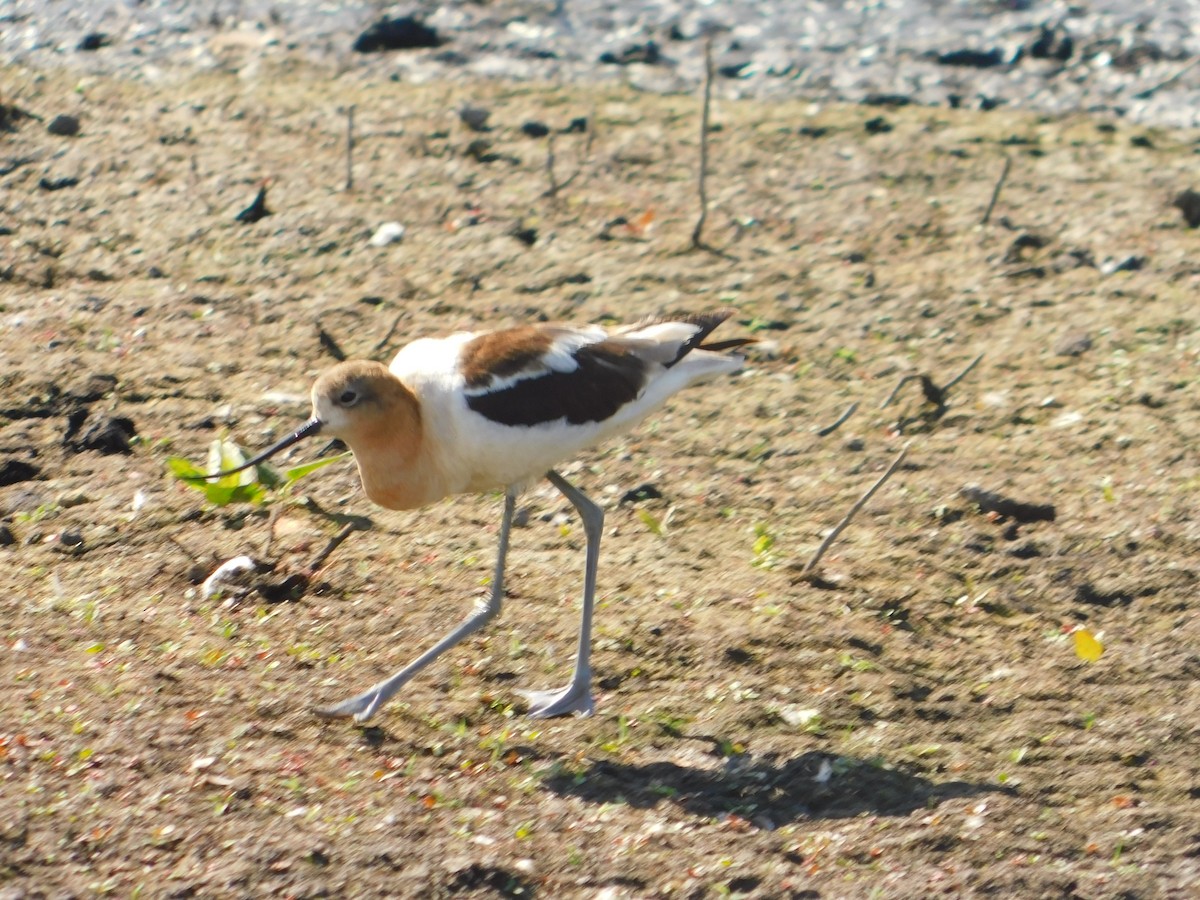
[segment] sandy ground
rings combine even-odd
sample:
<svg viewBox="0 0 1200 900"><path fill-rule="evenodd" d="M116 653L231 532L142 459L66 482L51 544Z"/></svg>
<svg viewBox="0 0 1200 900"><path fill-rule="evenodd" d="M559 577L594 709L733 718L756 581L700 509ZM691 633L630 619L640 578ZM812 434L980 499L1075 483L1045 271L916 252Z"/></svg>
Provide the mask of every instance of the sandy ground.
<svg viewBox="0 0 1200 900"><path fill-rule="evenodd" d="M602 87L408 85L289 63L254 81L210 73L148 86L110 77L4 70L0 94L12 106L0 147L0 542L0 896L1014 897L1188 897L1200 890L1197 739L1198 363L1195 238L1170 200L1195 174L1194 134L1010 113L720 102L714 112L707 252L687 249L696 214L697 100ZM384 358L415 336L537 319L617 322L724 304L739 310L723 331L763 339L744 375L684 394L634 434L564 467L607 510L595 647L599 705L594 718L530 722L516 689L553 686L570 671L582 564L582 530L566 502L543 485L525 495L503 618L430 669L365 728L315 720L308 707L342 699L396 669L460 619L487 589L500 510L498 497L459 498L413 514L372 509L347 462L317 472L261 505L212 506L165 470L171 454L201 462L217 435L260 448L302 422L310 380L330 363L330 339L352 355ZM270 602L257 592L204 600L197 585L221 561L245 552L274 565L265 586L303 571L347 521L357 526L294 600ZM907 443L908 460L834 544L814 583L800 571L827 532ZM945 385L983 354L937 409L910 379L887 409L880 404L907 375ZM547 140L521 133L527 120L562 129L581 116L590 132L554 135L551 197ZM344 107L356 104L354 189L345 190ZM492 131L471 133L452 112L467 101L490 108ZM234 220L266 178L271 215L247 226ZM1099 635L1106 652L1093 663L1076 654L1075 628ZM972 484L1019 504L987 512L961 492ZM407 226L402 242L375 249L367 240L387 220ZM48 120L65 111L81 118L76 137L48 134ZM1012 164L987 225L980 224L1006 157ZM858 410L833 433L819 434L855 402Z"/></svg>

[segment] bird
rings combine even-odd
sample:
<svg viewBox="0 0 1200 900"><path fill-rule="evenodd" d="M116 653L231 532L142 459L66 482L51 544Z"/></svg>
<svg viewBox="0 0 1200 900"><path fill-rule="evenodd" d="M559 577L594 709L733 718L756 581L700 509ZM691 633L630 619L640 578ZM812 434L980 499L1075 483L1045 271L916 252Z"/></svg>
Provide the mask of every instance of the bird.
<svg viewBox="0 0 1200 900"><path fill-rule="evenodd" d="M517 501L523 490L544 476L580 514L586 540L582 608L573 674L567 686L557 690L523 691L531 718L594 713L589 654L604 510L554 469L584 450L628 430L685 387L739 371L745 356L734 351L755 341L750 337L708 342L709 334L734 313L724 308L713 312L657 318L610 330L600 326L538 323L414 340L400 350L389 365L369 360L342 361L318 377L311 390L312 416L296 431L237 467L202 477L221 477L255 466L307 437L319 434L338 438L352 451L366 496L387 509L415 509L457 494L504 491L495 570L489 596L456 628L398 672L342 703L313 710L320 716L365 722L421 670L497 616L502 608L507 551Z"/></svg>

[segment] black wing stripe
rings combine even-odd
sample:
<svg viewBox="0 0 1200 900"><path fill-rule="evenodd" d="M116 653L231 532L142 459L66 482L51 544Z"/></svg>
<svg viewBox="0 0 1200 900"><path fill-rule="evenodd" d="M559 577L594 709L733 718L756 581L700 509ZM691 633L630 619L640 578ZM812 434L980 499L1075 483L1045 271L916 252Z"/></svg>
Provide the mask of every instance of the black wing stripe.
<svg viewBox="0 0 1200 900"><path fill-rule="evenodd" d="M499 424L511 426L534 426L563 420L574 425L604 421L638 397L645 386L648 368L645 361L622 347L618 341L602 341L580 347L574 354L578 367L572 372L551 371L518 381L500 390L467 393L467 404L470 409Z"/></svg>

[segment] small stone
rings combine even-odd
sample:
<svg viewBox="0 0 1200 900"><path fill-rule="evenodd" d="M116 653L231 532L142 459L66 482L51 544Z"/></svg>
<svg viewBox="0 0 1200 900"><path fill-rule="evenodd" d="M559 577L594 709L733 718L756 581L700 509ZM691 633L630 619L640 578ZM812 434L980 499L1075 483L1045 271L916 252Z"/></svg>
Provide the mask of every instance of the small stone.
<svg viewBox="0 0 1200 900"><path fill-rule="evenodd" d="M406 232L405 225L393 221L382 224L375 232L369 240L369 244L374 247L383 247L393 243L399 243L403 238Z"/></svg>
<svg viewBox="0 0 1200 900"><path fill-rule="evenodd" d="M864 129L868 134L873 135L883 134L893 130L893 126L882 116L878 116L868 120L864 124Z"/></svg>
<svg viewBox="0 0 1200 900"><path fill-rule="evenodd" d="M961 49L936 55L937 62L942 65L975 68L990 68L1002 65L1005 57L1000 49L985 50L971 49Z"/></svg>
<svg viewBox="0 0 1200 900"><path fill-rule="evenodd" d="M373 24L360 34L354 43L352 49L357 52L364 53L403 49L435 48L442 45L444 41L435 30L410 15L395 19L386 17Z"/></svg>
<svg viewBox="0 0 1200 900"><path fill-rule="evenodd" d="M602 53L599 58L600 63L625 66L634 63L653 65L663 62L664 58L658 45L655 41L651 40L643 44L630 45L618 53L608 52Z"/></svg>
<svg viewBox="0 0 1200 900"><path fill-rule="evenodd" d="M1178 193L1173 200L1173 206L1180 210L1188 226L1194 228L1200 226L1200 193L1189 188Z"/></svg>
<svg viewBox="0 0 1200 900"><path fill-rule="evenodd" d="M109 44L108 35L101 32L90 32L82 37L76 46L76 51L87 52L93 52Z"/></svg>
<svg viewBox="0 0 1200 900"><path fill-rule="evenodd" d="M472 106L468 104L460 108L458 112L459 118L471 131L482 132L489 130L487 123L491 113L488 109L476 106Z"/></svg>
<svg viewBox="0 0 1200 900"><path fill-rule="evenodd" d="M10 546L15 544L16 540L15 536L11 530L7 525L0 525L0 546Z"/></svg>
<svg viewBox="0 0 1200 900"><path fill-rule="evenodd" d="M1148 260L1143 256L1132 255L1124 258L1110 258L1103 263L1099 267L1102 274L1109 275L1124 271L1137 271L1142 269Z"/></svg>
<svg viewBox="0 0 1200 900"><path fill-rule="evenodd" d="M5 486L35 479L40 475L39 469L32 464L22 460L6 459L0 462L0 486Z"/></svg>
<svg viewBox="0 0 1200 900"><path fill-rule="evenodd" d="M80 132L81 128L80 120L76 116L65 115L58 115L51 121L47 127L48 133L59 136L75 136Z"/></svg>
<svg viewBox="0 0 1200 900"><path fill-rule="evenodd" d="M1077 331L1068 333L1059 339L1054 348L1055 355L1063 356L1079 356L1088 351L1092 346L1092 339L1087 332Z"/></svg>
<svg viewBox="0 0 1200 900"><path fill-rule="evenodd" d="M61 493L57 496L56 501L57 505L65 509L79 506L91 502L91 498L82 490L75 490Z"/></svg>
<svg viewBox="0 0 1200 900"><path fill-rule="evenodd" d="M527 121L521 126L521 130L524 135L533 138L539 138L547 136L550 132L550 128L543 123L536 121Z"/></svg>

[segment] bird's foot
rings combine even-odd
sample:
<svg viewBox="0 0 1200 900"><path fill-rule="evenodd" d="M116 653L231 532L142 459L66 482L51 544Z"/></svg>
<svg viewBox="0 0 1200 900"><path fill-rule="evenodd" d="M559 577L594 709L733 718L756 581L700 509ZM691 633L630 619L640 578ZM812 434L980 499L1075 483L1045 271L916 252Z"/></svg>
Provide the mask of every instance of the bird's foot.
<svg viewBox="0 0 1200 900"><path fill-rule="evenodd" d="M334 705L322 707L314 707L313 712L318 716L324 718L340 718L353 717L356 722L362 723L368 720L377 710L381 704L382 700L377 690L373 689L350 699Z"/></svg>
<svg viewBox="0 0 1200 900"><path fill-rule="evenodd" d="M573 682L562 690L534 691L524 690L518 691L529 702L528 717L533 718L547 718L574 714L578 716L591 716L594 711L594 703L588 682L577 684Z"/></svg>

